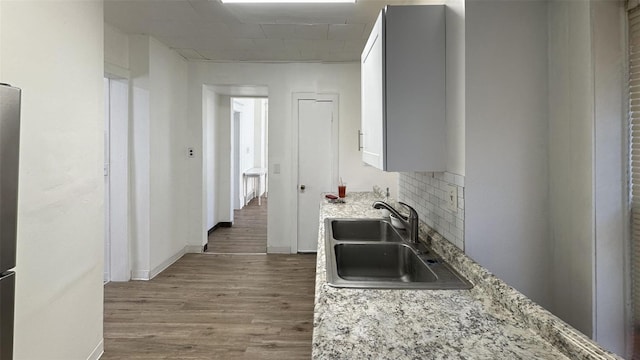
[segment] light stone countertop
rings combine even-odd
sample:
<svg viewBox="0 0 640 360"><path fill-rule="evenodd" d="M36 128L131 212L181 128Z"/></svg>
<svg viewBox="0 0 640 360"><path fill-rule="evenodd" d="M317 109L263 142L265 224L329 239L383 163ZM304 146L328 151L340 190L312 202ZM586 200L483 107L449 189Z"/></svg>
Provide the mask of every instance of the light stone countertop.
<svg viewBox="0 0 640 360"><path fill-rule="evenodd" d="M470 290L394 290L333 288L326 283L326 262L324 244L324 218L381 218L381 211L370 207L375 198L372 193L348 193L344 204L329 204L323 197L320 208L320 221L316 276L316 286L312 358L317 359L554 359L620 359L613 354L606 352L586 337L503 282L475 263L450 243L421 223L421 239L431 238L432 248L476 286Z"/></svg>

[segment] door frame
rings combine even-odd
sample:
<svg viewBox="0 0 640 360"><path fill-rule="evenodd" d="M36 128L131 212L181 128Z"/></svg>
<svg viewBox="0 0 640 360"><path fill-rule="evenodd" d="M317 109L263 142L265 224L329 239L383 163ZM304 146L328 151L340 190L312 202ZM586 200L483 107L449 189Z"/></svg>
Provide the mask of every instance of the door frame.
<svg viewBox="0 0 640 360"><path fill-rule="evenodd" d="M111 79L104 76L104 88L105 96L104 109L105 114L104 123L103 148L104 150L103 159L104 207L104 248L105 252L104 257L104 266L103 283L107 283L111 281L111 255L112 251L111 236L111 228L110 205L111 200L110 191L111 184L110 165L110 142L111 120Z"/></svg>
<svg viewBox="0 0 640 360"><path fill-rule="evenodd" d="M232 154L231 165L231 182L232 186L231 197L231 207L232 211L231 218L231 222L234 222L233 210L238 210L242 209L244 205L240 197L242 193L240 185L241 180L240 169L240 141L241 111L236 109L236 104L234 103L232 97L231 122L231 146Z"/></svg>
<svg viewBox="0 0 640 360"><path fill-rule="evenodd" d="M299 161L299 108L298 104L299 100L332 101L333 105L332 140L332 179L333 187L337 189L337 185L339 176L339 95L335 93L294 92L292 95L292 131L291 135L292 139L292 175L291 182L295 196L292 196L291 205L295 215L295 225L291 229L291 253L298 253L298 207L299 181L299 173L298 169Z"/></svg>
<svg viewBox="0 0 640 360"><path fill-rule="evenodd" d="M105 200L105 220L107 221L105 235L105 241L109 246L107 257L108 261L109 281L127 281L131 280L131 274L129 220L130 205L129 200L130 191L129 187L130 161L129 157L130 141L130 98L129 79L107 73L104 77L108 79L109 103L104 106L108 108L109 118L105 120L105 126L108 126L108 146L108 157L109 163L105 165L105 174L107 178L105 194L109 198ZM114 86L120 89L114 90Z"/></svg>

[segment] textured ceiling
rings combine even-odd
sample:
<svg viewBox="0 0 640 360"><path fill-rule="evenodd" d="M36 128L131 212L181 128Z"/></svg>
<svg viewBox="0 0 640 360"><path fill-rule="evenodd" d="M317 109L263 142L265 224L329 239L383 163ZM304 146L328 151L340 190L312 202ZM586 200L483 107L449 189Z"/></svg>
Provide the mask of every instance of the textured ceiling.
<svg viewBox="0 0 640 360"><path fill-rule="evenodd" d="M423 3L442 3L442 1L392 0L358 0L356 4L223 4L218 0L105 0L105 22L129 34L150 34L188 59L224 61L293 62L340 62L359 61L366 39L381 8L388 4L399 5Z"/></svg>

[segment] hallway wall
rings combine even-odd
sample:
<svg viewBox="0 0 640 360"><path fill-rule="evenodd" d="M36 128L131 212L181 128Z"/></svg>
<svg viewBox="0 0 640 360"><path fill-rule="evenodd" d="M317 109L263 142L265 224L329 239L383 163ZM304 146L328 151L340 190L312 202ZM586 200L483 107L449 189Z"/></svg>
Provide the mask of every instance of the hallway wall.
<svg viewBox="0 0 640 360"><path fill-rule="evenodd" d="M0 1L0 81L9 83L22 89L22 102L17 261L14 354L14 359L97 359L103 351L103 294L104 208L103 149L104 115L103 70L103 5L101 1Z"/></svg>
<svg viewBox="0 0 640 360"><path fill-rule="evenodd" d="M134 237L132 241L132 270L134 279L150 279L187 251L188 218L192 216L203 218L202 207L191 208L184 195L188 184L187 173L189 167L202 168L201 157L189 158L187 152L188 145L185 140L188 129L184 121L186 117L186 94L187 62L175 52L153 38L142 35L129 37L131 58L132 110L132 200L134 212L132 223ZM201 137L202 124L201 120L198 133Z"/></svg>

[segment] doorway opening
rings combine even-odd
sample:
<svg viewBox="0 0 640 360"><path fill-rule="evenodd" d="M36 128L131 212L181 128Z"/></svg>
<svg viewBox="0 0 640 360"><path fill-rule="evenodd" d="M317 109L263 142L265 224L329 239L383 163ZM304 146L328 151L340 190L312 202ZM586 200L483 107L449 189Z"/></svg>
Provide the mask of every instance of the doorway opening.
<svg viewBox="0 0 640 360"><path fill-rule="evenodd" d="M204 245L205 253L218 254L265 254L267 249L268 193L268 100L265 87L237 86L205 86L203 95L204 99L203 116L203 141L205 145L204 168L205 197L204 204L206 241Z"/></svg>

